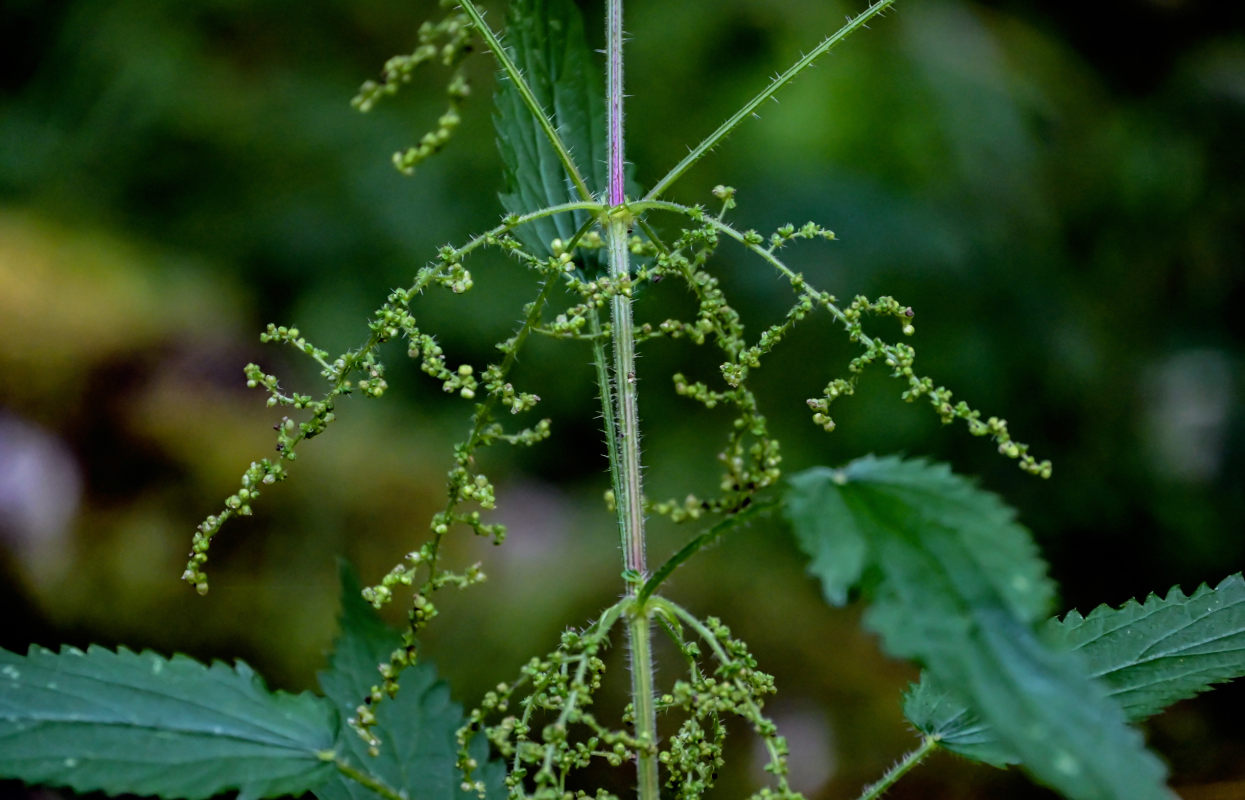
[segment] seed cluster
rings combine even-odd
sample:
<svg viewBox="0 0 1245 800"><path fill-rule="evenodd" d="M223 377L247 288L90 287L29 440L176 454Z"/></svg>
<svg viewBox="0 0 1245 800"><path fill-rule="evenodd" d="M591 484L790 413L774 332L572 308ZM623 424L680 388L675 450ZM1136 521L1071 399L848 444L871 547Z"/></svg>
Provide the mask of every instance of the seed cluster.
<svg viewBox="0 0 1245 800"><path fill-rule="evenodd" d="M656 755L666 774L666 785L679 800L697 800L717 782L726 734L724 717L739 716L749 723L766 747L770 757L766 770L774 776L775 785L759 791L753 798L800 798L787 784L787 746L763 711L764 700L775 692L772 676L761 671L744 643L732 636L728 627L712 616L702 621L676 605L660 598L641 611L631 599L615 604L582 632L565 631L557 649L524 665L517 678L486 693L479 706L468 713L467 722L458 732L459 765L464 775L462 789L485 797L486 786L472 776L478 765L469 752L471 741L483 734L491 744L494 752L509 763L506 784L511 800L617 800L616 796L600 789L593 793L571 789L573 774L599 761L616 768L633 761L641 751ZM612 728L600 722L591 710L607 669L601 655L618 620L637 613L651 613L686 661L688 671L657 699L658 713L667 718L682 717L674 734L660 743L640 741L628 728ZM629 706L621 721L628 727L634 722ZM706 654L713 667L703 665Z"/></svg>
<svg viewBox="0 0 1245 800"><path fill-rule="evenodd" d="M599 722L591 709L606 669L601 653L609 644L609 634L621 615L622 605L617 603L582 633L565 631L557 648L546 656L530 659L513 683L502 683L486 694L479 707L469 712L466 724L458 731L459 765L465 777L461 788L485 797L485 785L472 777L477 765L467 751L474 736L484 734L496 753L510 763L506 783L511 798L529 797L556 800L567 797L589 798L582 790L573 795L567 792L567 779L597 759L615 767L633 759L642 744L624 730L613 729ZM615 797L601 790L594 795L600 800Z"/></svg>
<svg viewBox="0 0 1245 800"><path fill-rule="evenodd" d="M668 601L659 600L657 606L661 626L679 648L688 665L687 678L676 681L670 692L661 696L658 702L659 713L682 713L685 718L659 754L659 760L668 773L666 784L680 800L694 800L713 787L724 761L722 755L726 732L722 717L736 715L747 721L766 748L769 758L766 769L773 777L775 785L761 788L752 798L780 798L792 800L802 797L788 786L787 744L774 724L763 712L764 701L775 692L773 677L760 670L744 642L732 636L729 628L715 617L700 620ZM700 662L702 643L707 647L716 662L712 672L706 673ZM701 641L685 638L684 624L696 633Z"/></svg>
<svg viewBox="0 0 1245 800"><path fill-rule="evenodd" d="M963 419L972 435L992 437L1001 455L1017 460L1021 469L1038 477L1049 478L1053 468L1048 460L1039 461L1030 454L1028 445L1012 439L1006 421L994 416L982 421L982 413L961 400L953 402L952 391L915 371L915 349L903 342L891 343L867 334L862 321L866 313L898 318L903 336L913 336L915 312L887 295L872 301L860 295L842 309L834 296L809 285L804 276L791 270L775 253L794 239L834 239L834 233L811 222L800 227L784 225L767 238L754 231L740 231L724 221L723 214L735 206L733 188L718 186L714 194L723 200L722 214L708 215L703 208L666 202L650 203L652 208L678 213L698 224L700 241L716 247L716 235L730 238L766 262L789 281L797 299L783 321L764 331L754 346L741 348L721 369L728 386L742 385L750 369L798 322L818 308L827 312L842 325L850 340L864 350L848 364L847 377L837 376L829 381L821 396L807 400L815 424L830 433L836 424L828 409L836 399L853 394L861 372L877 361L891 368L891 375L908 384L901 397L911 403L924 396L944 424ZM689 394L707 404L720 402L724 395L694 386ZM717 311L724 319L727 312ZM723 338L730 341L729 331Z"/></svg>
<svg viewBox="0 0 1245 800"><path fill-rule="evenodd" d="M470 93L470 86L463 67L463 61L472 51L472 28L469 18L450 0L441 0L441 7L452 10L440 21L423 23L418 32L418 45L410 54L395 56L384 64L381 81L366 81L352 102L355 109L368 112L382 99L396 94L401 87L411 81L417 68L426 63L438 62L452 71L445 89L447 110L438 118L436 127L423 135L415 145L393 155L393 163L402 174L412 175L420 163L440 151L448 142L461 121L461 106Z"/></svg>
<svg viewBox="0 0 1245 800"><path fill-rule="evenodd" d="M768 355L801 321L816 313L828 313L861 349L842 375L830 378L821 395L807 401L815 425L832 432L831 403L854 393L859 376L870 364L881 363L906 385L903 400L926 399L944 422L963 419L971 434L993 437L1000 451L1034 474L1050 475L1049 462L1038 462L1009 433L1005 420L986 418L915 370L915 350L905 342L889 343L864 331L866 316L894 319L905 337L914 334L913 310L890 297L856 297L845 307L783 264L777 251L798 240L833 240L834 233L815 224L784 225L768 236L732 227L723 216L735 206L734 189L720 186L713 192L723 205L718 214L662 201L634 204L627 212L644 233L630 238L634 269L615 277L590 268L603 239L595 228L619 210L578 203L593 218L568 241L554 240L545 256L529 251L514 234L519 227L562 211L550 209L506 217L500 225L458 247L445 245L408 288L393 290L368 321L369 337L362 346L334 357L309 343L295 327L269 325L260 340L292 347L317 363L326 386L318 397L284 389L276 376L251 363L245 370L247 385L267 392L267 405L285 413L274 423L276 456L251 463L236 490L196 531L184 578L206 593L208 547L224 522L235 515L249 515L263 488L285 479L301 443L324 432L335 421L339 399L352 393L377 399L389 388L379 350L388 342L403 342L406 353L442 391L468 402L472 409L467 436L454 446L444 504L429 520L427 534L363 597L379 609L401 592L411 593L407 630L349 723L378 751L374 707L399 691L399 676L418 656L417 635L438 613L433 597L444 586L467 587L486 578L478 563L453 570L441 562L443 540L452 530L465 528L500 545L506 529L485 519L496 504L495 486L478 465L479 449L498 443L533 445L550 436L550 421L544 418L515 431L498 420L533 411L541 397L515 387L509 374L531 335L588 343L600 365L613 330L601 321L616 297L634 297L662 282L685 288L696 308L689 317L639 325L637 342L663 337L715 348L720 383L672 375L674 392L708 408L727 407L733 412L719 456L719 495L644 502L648 512L682 522L720 514L727 528L773 502L757 495L780 480L782 456L749 383ZM702 621L659 596L639 573L624 575L630 594L581 633L568 632L553 652L526 664L517 680L488 694L460 733L464 789L483 793L466 746L481 734L511 764L508 785L512 798L587 797L568 788L570 775L596 761L617 767L642 755L657 757L672 795L693 800L713 786L721 765L725 716L741 716L765 744L775 785L761 790L757 798L795 798L786 782L786 744L760 709L774 684L724 625L713 618ZM475 285L467 260L483 248L497 250L534 274L537 289L512 334L496 345L501 360L481 366L453 361L434 335L420 326L413 308L424 295L439 289L462 295ZM606 669L601 654L618 619L641 616L656 621L682 653L688 668L656 702L676 731L663 742L640 740L630 730L629 711L617 725L598 720L590 708ZM760 258L788 282L796 298L782 318L751 338L709 266L720 245L732 241ZM651 212L676 212L686 223L676 238L666 241L644 219ZM601 366L602 395L610 398L631 375L611 375ZM680 553L656 573L658 583L689 555Z"/></svg>

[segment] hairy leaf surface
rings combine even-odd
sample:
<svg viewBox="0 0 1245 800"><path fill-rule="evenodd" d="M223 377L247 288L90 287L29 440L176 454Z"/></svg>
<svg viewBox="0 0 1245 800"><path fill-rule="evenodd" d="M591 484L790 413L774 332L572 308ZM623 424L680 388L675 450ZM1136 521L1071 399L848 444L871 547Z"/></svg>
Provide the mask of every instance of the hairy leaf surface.
<svg viewBox="0 0 1245 800"><path fill-rule="evenodd" d="M322 756L332 748L338 721L330 704L318 696L267 691L259 677L245 663L204 665L184 656L165 657L152 653L90 647L86 652L68 647L57 653L35 646L24 656L0 650L0 775L29 783L65 786L79 792L97 791L193 799L206 798L234 788L250 799L310 791L334 771Z"/></svg>
<svg viewBox="0 0 1245 800"><path fill-rule="evenodd" d="M794 476L787 497L789 518L801 547L813 560L809 570L822 579L828 601L839 603L854 584L862 584L872 604L864 620L893 655L917 660L944 685L953 688L996 732L1035 778L1078 800L1132 800L1168 798L1162 764L1144 749L1142 739L1072 653L1054 651L1041 642L1032 626L1048 614L1054 591L1028 533L1014 521L1014 514L995 497L950 472L947 467L916 460L868 457L839 470L816 469Z"/></svg>
<svg viewBox="0 0 1245 800"><path fill-rule="evenodd" d="M366 743L346 724L341 725L337 741L338 752L356 767L374 775L391 788L405 791L410 800L474 800L477 795L460 790L461 777L456 765L457 751L456 732L465 720L460 706L451 701L448 687L439 680L432 664L422 663L404 670L399 676L400 690L395 698L385 700L375 708L377 724L372 730L382 741L378 757L369 756ZM343 564L341 632L327 670L319 674L319 684L345 721L354 715L358 705L380 679L377 669L401 643L400 636L389 628L361 597L357 577ZM380 800L380 795L345 776L336 775L314 790L319 800ZM504 799L504 768L499 762L487 760L487 743L479 738L471 752L481 766L473 778L485 781L490 799Z"/></svg>
<svg viewBox="0 0 1245 800"><path fill-rule="evenodd" d="M510 5L506 36L507 48L533 93L571 153L590 190L601 195L608 181L605 130L606 112L601 75L586 40L581 15L572 0L518 0ZM502 75L495 92L495 125L504 166L505 190L501 196L504 209L518 215L556 204L580 200L555 150L523 101L516 86ZM534 253L550 255L549 242L558 237L568 242L589 217L583 211L538 220L517 230L516 235Z"/></svg>
<svg viewBox="0 0 1245 800"><path fill-rule="evenodd" d="M1056 649L1077 651L1090 674L1099 679L1131 720L1141 720L1176 702L1212 688L1214 684L1245 676L1245 581L1239 573L1226 578L1214 590L1204 584L1188 597L1176 586L1163 598L1152 594L1142 603L1130 601L1118 609L1102 605L1085 617L1075 611L1045 623L1040 633ZM1016 762L1016 754L999 741L992 728L925 673L919 683L911 689L905 701L905 715L921 732L938 736L945 747L963 755L998 765Z"/></svg>

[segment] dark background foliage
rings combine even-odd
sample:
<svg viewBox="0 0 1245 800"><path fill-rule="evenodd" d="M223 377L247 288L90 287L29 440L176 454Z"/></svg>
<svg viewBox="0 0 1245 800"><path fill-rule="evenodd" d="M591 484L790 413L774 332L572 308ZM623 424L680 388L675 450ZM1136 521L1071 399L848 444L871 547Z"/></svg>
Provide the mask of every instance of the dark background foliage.
<svg viewBox="0 0 1245 800"><path fill-rule="evenodd" d="M439 115L441 74L420 74L411 90L364 117L346 102L389 55L408 50L432 2L7 0L0 11L0 589L7 610L0 645L118 643L249 660L285 688L307 687L334 630L334 556L345 554L373 579L408 550L439 501L451 443L466 429L467 405L449 400L391 349L392 393L380 403L352 401L331 433L305 447L292 480L267 494L253 519L229 523L214 552L214 593L202 600L177 580L193 526L232 490L244 465L268 452L273 414L242 384L241 365L255 359L294 388L314 388L315 370L256 339L265 322L297 323L312 340L335 351L362 342L367 313L441 245L494 224L500 176L490 117L491 65L476 58L465 124L446 152L406 180L387 161ZM1241 413L1245 236L1245 6L1208 0L1140 0L1085 4L906 0L807 74L676 187L677 199L703 203L716 182L739 187L738 224L763 230L811 218L836 229L840 242L791 250L794 265L839 295L891 293L917 310L919 365L1057 464L1051 481L1029 479L979 441L898 400L899 386L877 373L837 409L840 429L826 437L808 422L804 403L852 354L828 324L808 324L756 377L790 469L894 450L948 461L1012 502L1047 552L1069 608L1216 580L1245 566L1245 414ZM537 342L516 378L542 396L556 436L535 450L487 455L511 538L500 550L460 540L455 559L483 559L489 584L445 599L425 645L467 702L617 593L617 549L599 499L606 481L585 349ZM772 707L791 732L799 778L818 798L850 797L909 745L896 695L914 671L885 660L849 612L826 610L781 529L771 523L737 534L676 577L671 592L700 613L718 613L747 638L785 691ZM640 182L651 182L772 74L858 9L840 2L737 0L677 3L630 1L629 148ZM712 487L722 418L698 413L669 388L673 370L712 374L714 354L657 342L645 348L641 371L649 494L667 497ZM1186 798L1236 797L1245 791L1242 691L1231 687L1175 708L1147 728ZM530 281L509 262L481 260L471 295L428 297L415 311L455 359L485 360L511 328ZM1047 796L1012 775L942 757L894 791L894 797ZM761 265L725 248L718 268L753 330L785 311L788 290ZM650 551L658 559L689 535L656 523ZM731 792L751 780L743 743ZM600 9L584 2L590 32L600 31Z"/></svg>

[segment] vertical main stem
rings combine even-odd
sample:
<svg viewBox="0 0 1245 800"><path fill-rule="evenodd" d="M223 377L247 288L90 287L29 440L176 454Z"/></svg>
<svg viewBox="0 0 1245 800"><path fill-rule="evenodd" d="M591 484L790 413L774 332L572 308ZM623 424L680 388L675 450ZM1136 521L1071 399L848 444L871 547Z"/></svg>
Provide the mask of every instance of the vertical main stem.
<svg viewBox="0 0 1245 800"><path fill-rule="evenodd" d="M616 463L611 465L616 477L621 539L628 594L634 598L647 576L639 442L639 430L633 323L630 292L619 291L611 299L615 427L608 435L616 437ZM622 287L630 275L628 224L622 215L625 199L623 113L623 54L622 0L607 0L606 29L608 133L609 203L612 209L607 230L610 277L615 287ZM633 607L627 627L631 657L632 701L636 737L640 742L637 758L637 796L639 800L659 800L659 777L656 753L657 736L649 616L643 603Z"/></svg>
<svg viewBox="0 0 1245 800"><path fill-rule="evenodd" d="M625 162L623 128L623 57L622 0L607 0L607 82L608 130L609 204L616 207L625 202L624 169Z"/></svg>
<svg viewBox="0 0 1245 800"><path fill-rule="evenodd" d="M639 440L637 389L635 373L634 331L631 298L620 292L613 295L611 302L613 357L613 374L619 481L622 496L616 499L624 513L620 514L624 568L635 573L628 582L630 593L634 595L647 576ZM608 244L612 280L626 279L628 265L628 235L625 222L614 218L608 228Z"/></svg>
<svg viewBox="0 0 1245 800"><path fill-rule="evenodd" d="M618 463L616 467L621 495L615 499L619 505L624 566L628 574L627 593L634 598L648 576L645 557L645 538L640 469L638 415L631 299L620 292L612 298L613 341ZM656 721L649 617L644 604L638 602L632 610L627 627L631 657L632 697L635 730L640 746L637 762L638 800L659 800ZM619 275L614 266L621 264L624 269L628 266L627 232L625 222L615 219L609 225L609 245L612 275Z"/></svg>

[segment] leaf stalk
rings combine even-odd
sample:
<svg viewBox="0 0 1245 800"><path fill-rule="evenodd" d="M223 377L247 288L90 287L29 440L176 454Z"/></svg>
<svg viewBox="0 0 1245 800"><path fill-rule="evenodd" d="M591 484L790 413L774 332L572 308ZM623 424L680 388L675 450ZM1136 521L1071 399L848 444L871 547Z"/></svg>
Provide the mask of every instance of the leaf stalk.
<svg viewBox="0 0 1245 800"><path fill-rule="evenodd" d="M366 789L370 790L386 800L408 800L405 794L391 787L375 775L355 767L338 756L332 763L340 773L347 778L354 781Z"/></svg>
<svg viewBox="0 0 1245 800"><path fill-rule="evenodd" d="M867 8L774 79L767 87L747 102L707 137L655 184L643 200L654 200L661 196L700 159L713 149L747 118L755 113L757 109L823 55L827 53L853 33L866 25L869 20L881 13L893 4L894 0L877 0Z"/></svg>
<svg viewBox="0 0 1245 800"><path fill-rule="evenodd" d="M473 25L484 40L486 45L496 58L507 78L513 82L524 104L529 110L554 149L578 194L584 201L592 201L594 198L568 149L516 65L497 36L485 21L481 12L472 0L460 0L459 4L471 19Z"/></svg>
<svg viewBox="0 0 1245 800"><path fill-rule="evenodd" d="M857 800L876 800L912 769L925 760L938 746L938 738L934 736L925 736L922 741L921 745L906 755L886 772L881 779L866 788Z"/></svg>

